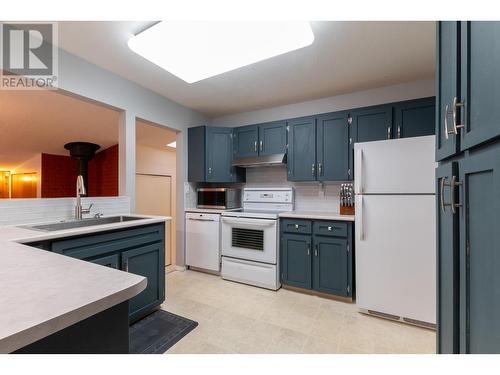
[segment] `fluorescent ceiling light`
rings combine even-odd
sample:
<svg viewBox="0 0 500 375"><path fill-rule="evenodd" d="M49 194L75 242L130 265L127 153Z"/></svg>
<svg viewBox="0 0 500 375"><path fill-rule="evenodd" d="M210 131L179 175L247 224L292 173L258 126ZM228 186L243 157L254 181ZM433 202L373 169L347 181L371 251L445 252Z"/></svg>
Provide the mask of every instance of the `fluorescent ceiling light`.
<svg viewBox="0 0 500 375"><path fill-rule="evenodd" d="M174 141L172 142L167 144L166 146L169 147L176 148L176 141Z"/></svg>
<svg viewBox="0 0 500 375"><path fill-rule="evenodd" d="M128 46L136 53L187 82L192 83L214 76L310 45L315 40L309 22L251 22L247 21L239 22L205 22L199 21L185 22L169 21L158 23L129 39Z"/></svg>

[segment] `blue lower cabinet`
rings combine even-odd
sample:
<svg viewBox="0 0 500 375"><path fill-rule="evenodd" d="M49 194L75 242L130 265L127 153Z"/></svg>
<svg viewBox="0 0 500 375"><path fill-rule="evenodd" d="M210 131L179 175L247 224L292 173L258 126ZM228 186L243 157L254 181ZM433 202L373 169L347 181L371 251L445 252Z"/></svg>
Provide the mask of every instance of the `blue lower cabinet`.
<svg viewBox="0 0 500 375"><path fill-rule="evenodd" d="M308 235L283 234L281 243L282 253L281 265L283 283L293 286L301 288L311 289L312 285L311 274L311 237Z"/></svg>
<svg viewBox="0 0 500 375"><path fill-rule="evenodd" d="M120 269L120 258L119 254L111 254L113 255L104 256L100 257L90 260L90 262L101 265L111 268L118 269Z"/></svg>
<svg viewBox="0 0 500 375"><path fill-rule="evenodd" d="M281 223L281 268L282 284L305 289L312 289L318 292L345 297L353 297L352 232L352 223L333 221L314 221L299 219L283 219ZM305 231L301 234L292 234L294 230L298 230L301 228L309 228L309 231Z"/></svg>
<svg viewBox="0 0 500 375"><path fill-rule="evenodd" d="M348 243L347 239L318 236L314 236L313 245L314 249L313 264L313 289L318 291L346 297L350 295L350 286L348 280Z"/></svg>
<svg viewBox="0 0 500 375"><path fill-rule="evenodd" d="M162 223L103 232L95 234L63 238L30 244L28 245L108 267L122 270L143 276L148 279L146 289L138 295L130 300L129 307L130 311L129 318L131 322L140 319L155 310L165 300L165 276L164 271L165 259L165 224Z"/></svg>
<svg viewBox="0 0 500 375"><path fill-rule="evenodd" d="M143 276L147 278L147 286L143 291L129 301L129 317L132 322L147 313L163 302L165 295L164 249L163 244L153 244L123 252L121 258L121 269L134 274Z"/></svg>

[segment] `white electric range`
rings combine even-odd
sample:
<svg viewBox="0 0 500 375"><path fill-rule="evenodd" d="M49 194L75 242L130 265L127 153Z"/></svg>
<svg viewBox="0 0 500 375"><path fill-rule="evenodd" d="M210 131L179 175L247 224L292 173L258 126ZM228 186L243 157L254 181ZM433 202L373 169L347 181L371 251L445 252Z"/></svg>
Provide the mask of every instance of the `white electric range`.
<svg viewBox="0 0 500 375"><path fill-rule="evenodd" d="M221 213L222 218L221 241L222 263L221 275L223 279L231 280L261 287L276 290L280 288L279 275L279 230L278 217L279 213L294 210L294 196L292 188L245 188L243 191L242 210Z"/></svg>

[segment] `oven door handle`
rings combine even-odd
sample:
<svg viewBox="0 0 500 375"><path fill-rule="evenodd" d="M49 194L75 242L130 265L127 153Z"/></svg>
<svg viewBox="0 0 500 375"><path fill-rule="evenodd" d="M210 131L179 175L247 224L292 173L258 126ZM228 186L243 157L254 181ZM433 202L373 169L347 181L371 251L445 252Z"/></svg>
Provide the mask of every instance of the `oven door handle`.
<svg viewBox="0 0 500 375"><path fill-rule="evenodd" d="M223 217L222 220L223 223L241 225L265 226L273 226L276 224L276 220L271 220L253 219L249 219L245 220L234 218L229 218Z"/></svg>

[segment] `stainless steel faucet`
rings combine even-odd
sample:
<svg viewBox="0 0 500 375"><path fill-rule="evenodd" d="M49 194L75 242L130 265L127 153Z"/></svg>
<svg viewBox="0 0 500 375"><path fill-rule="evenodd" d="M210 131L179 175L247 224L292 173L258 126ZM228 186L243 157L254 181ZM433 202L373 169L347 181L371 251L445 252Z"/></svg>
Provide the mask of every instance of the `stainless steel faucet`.
<svg viewBox="0 0 500 375"><path fill-rule="evenodd" d="M75 219L77 220L81 220L83 214L89 214L91 209L93 205L92 203L88 208L82 208L81 201L81 196L82 194L86 194L86 190L84 184L83 176L78 174L77 178L76 187L76 196L75 215Z"/></svg>

